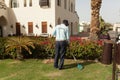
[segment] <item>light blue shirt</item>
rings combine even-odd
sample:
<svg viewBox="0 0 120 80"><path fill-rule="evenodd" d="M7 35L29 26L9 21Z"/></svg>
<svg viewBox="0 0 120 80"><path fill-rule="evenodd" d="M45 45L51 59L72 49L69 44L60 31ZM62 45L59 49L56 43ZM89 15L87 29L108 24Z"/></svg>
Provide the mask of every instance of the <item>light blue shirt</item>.
<svg viewBox="0 0 120 80"><path fill-rule="evenodd" d="M63 24L59 24L61 25L57 25L54 30L52 35L56 37L56 41L58 41L67 40L69 43L69 32L68 27Z"/></svg>

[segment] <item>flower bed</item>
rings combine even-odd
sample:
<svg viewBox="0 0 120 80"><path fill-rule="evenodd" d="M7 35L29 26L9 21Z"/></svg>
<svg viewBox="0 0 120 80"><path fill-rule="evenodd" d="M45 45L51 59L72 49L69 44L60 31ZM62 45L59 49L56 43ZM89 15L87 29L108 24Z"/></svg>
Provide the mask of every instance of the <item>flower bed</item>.
<svg viewBox="0 0 120 80"><path fill-rule="evenodd" d="M70 43L68 48L67 49L66 58L73 58L72 55L72 54L78 59L93 59L100 58L102 52L102 48L103 44L102 43L104 42L100 41L91 41L87 39L83 39L80 37L70 37ZM31 49L32 53L33 54L27 54L27 52L23 50L22 52L24 56L24 58L53 58L55 53L55 48L54 50L55 44L55 38L48 38L36 37L32 37L30 38L34 40L35 49ZM0 56L2 56L1 54Z"/></svg>

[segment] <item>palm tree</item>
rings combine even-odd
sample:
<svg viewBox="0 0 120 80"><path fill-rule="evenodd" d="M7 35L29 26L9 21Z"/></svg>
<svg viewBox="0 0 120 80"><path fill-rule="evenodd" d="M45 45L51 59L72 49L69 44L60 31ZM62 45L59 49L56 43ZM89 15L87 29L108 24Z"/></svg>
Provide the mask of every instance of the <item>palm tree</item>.
<svg viewBox="0 0 120 80"><path fill-rule="evenodd" d="M98 39L98 35L97 34L99 31L100 22L99 21L99 14L101 6L102 0L91 0L91 19L90 32L90 36L89 36L91 40L97 40Z"/></svg>
<svg viewBox="0 0 120 80"><path fill-rule="evenodd" d="M30 51L30 47L35 48L33 42L30 38L26 37L22 37L18 36L20 37L9 37L7 41L6 42L6 49L5 49L7 53L8 53L13 50L15 50L15 52L17 56L16 55L17 59L23 59L22 50L23 49L24 49L30 53L31 54L33 53Z"/></svg>

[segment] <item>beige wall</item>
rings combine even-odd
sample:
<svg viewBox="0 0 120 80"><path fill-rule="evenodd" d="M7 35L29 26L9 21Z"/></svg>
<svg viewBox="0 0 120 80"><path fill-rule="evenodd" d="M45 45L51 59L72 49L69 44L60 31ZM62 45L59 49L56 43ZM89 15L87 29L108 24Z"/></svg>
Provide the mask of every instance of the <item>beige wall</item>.
<svg viewBox="0 0 120 80"><path fill-rule="evenodd" d="M40 8L39 4L39 0L32 0L32 7L29 6L29 0L27 0L27 7L24 7L23 2L23 0L18 0L19 2L19 7L17 8L10 8L9 1L10 0L5 0L5 4L6 4L8 8L6 12L2 11L3 12L2 15L4 14L4 15L8 22L7 27L9 27L9 31L6 32L6 34L16 34L16 29L15 24L16 22L20 22L21 28L21 33L28 35L28 22L33 22L33 31L34 35L40 35L42 33L41 30L41 22L46 21L47 23L47 30L48 34L51 34L54 28L57 24L58 18L62 19L60 20L67 19L69 20L70 27L69 25L70 31L73 34L77 34L78 32L78 28L77 23L79 23L79 19L76 13L75 12L75 7L73 8L74 10L73 12L69 11L68 4L67 5L67 9L64 9L64 0L61 0L61 5L62 3L61 7L58 7L57 4L57 0L50 0L51 6L50 4L50 8ZM75 0L70 0L70 3L73 3L74 7L75 5ZM38 28L34 27L37 25L40 27ZM71 27L71 22L73 25L72 29ZM52 28L48 25L52 25L53 28ZM22 27L24 24L25 28ZM13 26L13 28L10 27Z"/></svg>
<svg viewBox="0 0 120 80"><path fill-rule="evenodd" d="M59 22L57 22L60 17L61 22L63 21L61 20L67 19L68 20L70 25L69 25L70 34L73 35L78 34L78 27L79 19L77 14L75 10L75 0L67 0L67 7L65 10L64 5L64 0L61 2L61 6L57 6L57 0L56 1L56 9L55 10L56 14L55 19L56 17L56 24ZM73 10L71 13L71 6L70 6L72 2L73 6ZM72 27L71 25L72 23L73 25Z"/></svg>

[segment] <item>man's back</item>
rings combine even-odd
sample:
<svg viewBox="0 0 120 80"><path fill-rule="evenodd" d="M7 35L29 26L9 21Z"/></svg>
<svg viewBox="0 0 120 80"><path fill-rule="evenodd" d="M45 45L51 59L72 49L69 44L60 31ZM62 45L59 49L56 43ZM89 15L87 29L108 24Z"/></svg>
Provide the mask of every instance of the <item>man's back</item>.
<svg viewBox="0 0 120 80"><path fill-rule="evenodd" d="M68 35L69 30L68 32L68 27L67 27L63 24L59 24L61 25L57 25L55 28L55 30L53 34L56 38L56 41L64 40L68 40L69 38L69 33Z"/></svg>

